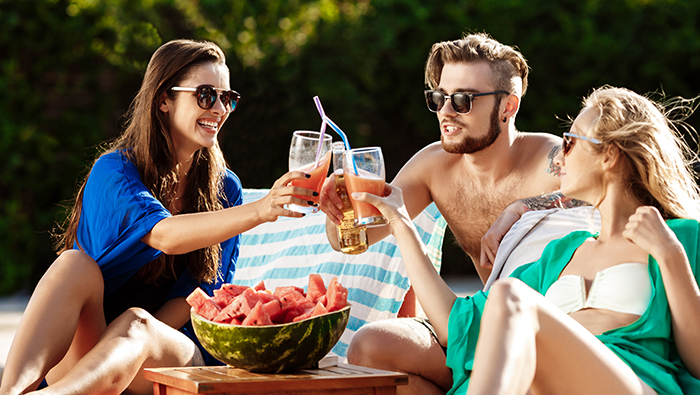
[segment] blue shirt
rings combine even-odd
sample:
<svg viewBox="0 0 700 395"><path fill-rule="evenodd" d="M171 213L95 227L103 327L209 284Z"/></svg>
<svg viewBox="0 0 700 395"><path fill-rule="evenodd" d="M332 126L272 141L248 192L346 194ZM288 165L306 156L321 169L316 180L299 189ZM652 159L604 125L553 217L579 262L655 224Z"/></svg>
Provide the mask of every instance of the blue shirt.
<svg viewBox="0 0 700 395"><path fill-rule="evenodd" d="M140 241L160 221L172 215L151 193L143 183L136 167L121 150L106 154L99 158L92 168L85 186L82 199L82 210L77 232L77 241L82 249L97 262L103 274L105 285L105 295L108 295L123 284L143 266L163 253ZM217 277L213 283L200 283L192 278L187 270L178 280L167 299L188 296L198 285L210 295L223 283L232 282L239 251L239 235L221 243L222 250L221 263ZM223 186L225 194L221 201L224 208L240 205L242 201L242 188L239 178L231 171L226 169Z"/></svg>

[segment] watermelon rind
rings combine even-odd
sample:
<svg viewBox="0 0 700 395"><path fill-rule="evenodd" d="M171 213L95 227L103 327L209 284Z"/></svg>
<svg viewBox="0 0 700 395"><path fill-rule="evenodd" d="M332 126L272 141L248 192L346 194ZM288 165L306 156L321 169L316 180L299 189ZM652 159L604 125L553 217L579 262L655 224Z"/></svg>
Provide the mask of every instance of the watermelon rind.
<svg viewBox="0 0 700 395"><path fill-rule="evenodd" d="M341 337L348 323L351 305L349 304L340 310L291 323L262 326L248 326L225 324L211 321L200 316L192 309L190 313L194 331L203 347L216 359L231 366L248 370L252 372L281 373L310 367L327 355Z"/></svg>

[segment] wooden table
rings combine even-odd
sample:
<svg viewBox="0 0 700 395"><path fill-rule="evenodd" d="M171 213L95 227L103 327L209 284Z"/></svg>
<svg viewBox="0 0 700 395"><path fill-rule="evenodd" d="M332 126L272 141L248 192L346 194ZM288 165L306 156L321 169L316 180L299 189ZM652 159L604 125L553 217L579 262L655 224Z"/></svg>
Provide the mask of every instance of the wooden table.
<svg viewBox="0 0 700 395"><path fill-rule="evenodd" d="M145 378L154 382L154 395L213 394L223 395L228 394L335 394L366 394L387 395L396 393L396 385L408 385L408 376L404 374L362 367L342 363L337 365L320 369L309 369L283 374L252 373L245 370L225 366L220 367L157 368L144 370Z"/></svg>

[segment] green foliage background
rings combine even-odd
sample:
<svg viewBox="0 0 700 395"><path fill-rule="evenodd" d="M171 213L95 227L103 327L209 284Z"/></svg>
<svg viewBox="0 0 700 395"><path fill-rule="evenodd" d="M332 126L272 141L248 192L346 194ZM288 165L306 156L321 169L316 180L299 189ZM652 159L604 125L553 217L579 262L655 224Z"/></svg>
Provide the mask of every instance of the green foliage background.
<svg viewBox="0 0 700 395"><path fill-rule="evenodd" d="M232 85L243 97L238 111L229 119L220 138L226 157L246 187L268 187L285 171L288 146L292 130L318 128L320 121L311 97L319 95L329 116L346 131L353 146L382 145L390 179L417 150L440 137L435 116L426 110L422 95L424 62L432 42L459 38L464 32L487 32L503 43L519 46L532 68L530 87L516 122L520 130L562 134L559 118L578 113L580 99L594 87L606 84L627 87L641 93L654 91L688 98L700 95L700 2L693 0L481 0L454 1L384 0L258 0L0 0L0 162L5 165L0 177L0 295L30 289L54 257L48 230L65 215L61 205L73 196L78 178L82 177L101 144L119 134L123 115L137 91L150 54L163 43L174 38L201 38L217 42L227 53ZM463 256L446 243L445 274L467 271ZM698 129L698 114L688 121Z"/></svg>

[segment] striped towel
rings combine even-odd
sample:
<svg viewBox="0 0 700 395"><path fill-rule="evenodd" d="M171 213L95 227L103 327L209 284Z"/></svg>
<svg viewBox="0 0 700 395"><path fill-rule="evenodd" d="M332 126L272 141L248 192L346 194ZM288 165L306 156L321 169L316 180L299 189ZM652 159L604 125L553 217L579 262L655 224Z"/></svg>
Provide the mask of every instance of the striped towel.
<svg viewBox="0 0 700 395"><path fill-rule="evenodd" d="M395 318L410 284L395 238L391 236L373 245L364 253L357 255L346 255L333 250L327 240L325 230L325 214L320 212L300 218L281 217L275 222L262 224L242 234L240 254L236 267L235 284L254 286L263 279L268 290L281 286L295 285L303 288L307 287L309 274L319 273L328 285L333 277L338 277L339 282L348 289L348 300L352 306L348 327L332 351L343 359L353 334L365 323L383 319ZM429 255L438 272L441 264L442 244L446 223L435 206L431 203L414 221L422 240L428 247ZM243 203L249 203L267 195L268 189L243 189Z"/></svg>

